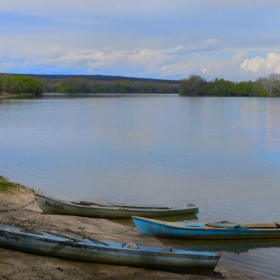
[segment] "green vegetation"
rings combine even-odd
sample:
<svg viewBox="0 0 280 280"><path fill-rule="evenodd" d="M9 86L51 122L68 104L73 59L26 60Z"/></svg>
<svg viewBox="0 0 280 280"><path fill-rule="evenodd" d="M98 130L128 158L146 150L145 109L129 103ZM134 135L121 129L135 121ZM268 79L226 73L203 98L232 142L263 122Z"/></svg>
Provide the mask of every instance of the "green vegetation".
<svg viewBox="0 0 280 280"><path fill-rule="evenodd" d="M114 76L90 75L28 75L0 74L0 94L4 95L9 98L27 98L40 96L43 92L48 93L82 94L115 93L126 93L130 94L137 93L178 93L185 96L248 96L271 97L280 97L280 74L272 74L267 77L257 79L255 82L251 81L233 82L217 78L211 81L207 81L203 78L197 75L193 75L186 79L180 81L172 80L145 79L137 78Z"/></svg>
<svg viewBox="0 0 280 280"><path fill-rule="evenodd" d="M21 188L25 188L25 187L19 184L8 181L5 177L1 176L0 177L0 192L11 192L17 190L19 190Z"/></svg>
<svg viewBox="0 0 280 280"><path fill-rule="evenodd" d="M4 74L0 74L0 94L4 92L6 97L16 98L40 96L43 92L48 93L56 93L77 94L81 93L85 94L94 93L92 94L101 93L178 93L178 89L179 81L169 80L148 79L114 76L90 75L26 75Z"/></svg>
<svg viewBox="0 0 280 280"><path fill-rule="evenodd" d="M236 83L222 79L217 78L213 81L208 82L201 77L196 75L193 75L186 79L181 80L179 87L179 94L189 96L241 96L278 97L280 96L280 74L272 74L267 77L257 79L255 82L251 81L236 82Z"/></svg>
<svg viewBox="0 0 280 280"><path fill-rule="evenodd" d="M35 96L40 96L43 92L43 83L40 81L34 78L26 76L27 77L25 77L21 75L9 75L4 74L0 75L0 92L8 94L12 97L18 97L22 95L24 95L24 97Z"/></svg>
<svg viewBox="0 0 280 280"><path fill-rule="evenodd" d="M178 84L163 83L162 82L142 81L118 80L116 81L102 81L94 80L83 78L68 78L57 88L57 92L64 93L178 93Z"/></svg>

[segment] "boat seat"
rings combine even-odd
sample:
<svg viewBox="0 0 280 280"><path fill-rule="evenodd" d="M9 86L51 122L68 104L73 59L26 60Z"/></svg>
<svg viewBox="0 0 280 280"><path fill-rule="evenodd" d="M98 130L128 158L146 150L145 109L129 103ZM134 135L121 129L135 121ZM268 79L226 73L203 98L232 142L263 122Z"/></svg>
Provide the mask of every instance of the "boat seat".
<svg viewBox="0 0 280 280"><path fill-rule="evenodd" d="M220 228L225 228L225 226L220 225L213 223L206 223L205 225L209 227Z"/></svg>

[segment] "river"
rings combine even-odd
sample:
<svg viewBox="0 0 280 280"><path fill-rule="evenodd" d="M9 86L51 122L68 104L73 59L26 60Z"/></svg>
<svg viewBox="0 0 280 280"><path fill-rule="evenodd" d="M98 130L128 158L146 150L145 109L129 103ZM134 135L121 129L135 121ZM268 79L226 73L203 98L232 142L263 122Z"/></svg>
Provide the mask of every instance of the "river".
<svg viewBox="0 0 280 280"><path fill-rule="evenodd" d="M181 97L177 95L134 95L109 95L94 97L64 98L60 97L45 97L41 99L9 100L0 100L0 174L14 181L63 199L104 200L134 203L180 205L192 202L201 208L197 218L202 221L271 222L279 219L280 145L280 99L275 98L203 97ZM278 241L265 244L241 244L227 244L221 262L263 279L280 279L280 245ZM204 243L204 249L218 250L215 241L212 247Z"/></svg>

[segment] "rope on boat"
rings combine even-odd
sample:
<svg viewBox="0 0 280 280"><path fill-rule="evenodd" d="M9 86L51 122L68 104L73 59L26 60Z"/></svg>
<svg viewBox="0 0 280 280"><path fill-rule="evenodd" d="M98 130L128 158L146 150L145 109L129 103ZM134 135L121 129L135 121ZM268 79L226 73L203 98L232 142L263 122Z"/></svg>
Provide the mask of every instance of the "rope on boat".
<svg viewBox="0 0 280 280"><path fill-rule="evenodd" d="M17 208L10 209L0 210L0 214L2 212L7 212L16 211L24 208L28 206L37 200L35 199L33 200L27 204Z"/></svg>

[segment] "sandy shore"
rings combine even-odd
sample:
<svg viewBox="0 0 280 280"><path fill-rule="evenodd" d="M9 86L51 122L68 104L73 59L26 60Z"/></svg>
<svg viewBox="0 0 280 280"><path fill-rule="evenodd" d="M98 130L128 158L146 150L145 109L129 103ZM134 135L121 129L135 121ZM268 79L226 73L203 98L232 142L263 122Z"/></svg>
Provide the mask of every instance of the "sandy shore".
<svg viewBox="0 0 280 280"><path fill-rule="evenodd" d="M171 279L175 280L180 279L197 280L220 279L236 279L252 280L256 278L246 275L231 268L218 264L213 275L184 275L153 270L149 269L91 263L87 263L77 262L23 253L4 249L0 249L0 279L7 279L11 280L20 279L50 279L48 280L79 279L83 280L92 279L133 279L137 280L150 279ZM44 214L39 208L34 200L34 196L32 191L24 188L19 188L10 192L0 192L0 223L6 223L10 222L21 223L37 227L51 229L61 229L65 228L80 232L83 231L89 236L101 240L108 240L120 242L126 242L133 241L145 245L165 247L160 241L154 238L147 238L143 237L134 229L110 220L70 216L48 215ZM30 203L33 203L23 208L17 209Z"/></svg>

